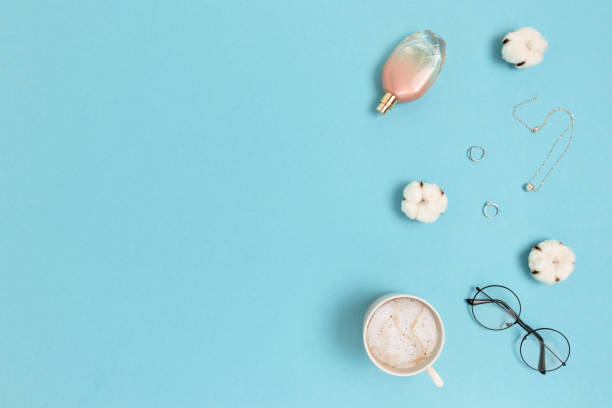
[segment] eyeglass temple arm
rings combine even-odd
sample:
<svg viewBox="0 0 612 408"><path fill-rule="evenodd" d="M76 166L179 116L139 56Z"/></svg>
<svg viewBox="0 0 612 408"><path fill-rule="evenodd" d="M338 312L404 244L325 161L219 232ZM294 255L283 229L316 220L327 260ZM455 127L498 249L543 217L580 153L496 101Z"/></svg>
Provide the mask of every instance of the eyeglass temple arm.
<svg viewBox="0 0 612 408"><path fill-rule="evenodd" d="M535 330L528 325L522 320L516 316L517 322L522 328L528 332L528 334L533 334L539 343L539 349L538 370L541 374L546 375L545 351L547 350L560 362L562 366L566 365L564 361L553 352L546 344L542 336Z"/></svg>
<svg viewBox="0 0 612 408"><path fill-rule="evenodd" d="M529 332L535 331L523 321L519 317L517 313L507 304L503 300L488 298L490 299L466 299L467 303L473 306L477 305L493 303L497 304L499 306L512 316L520 326ZM537 333L533 333L536 337L541 339L541 336Z"/></svg>
<svg viewBox="0 0 612 408"><path fill-rule="evenodd" d="M514 310L503 301L502 300L489 298L490 299L466 299L467 303L473 306L478 305L484 304L495 303L507 312L518 321L520 320L519 317Z"/></svg>
<svg viewBox="0 0 612 408"><path fill-rule="evenodd" d="M538 371L543 375L547 374L546 373L545 354L545 349L548 348L545 343L541 335L532 329L532 328L519 318L517 316L517 323L524 329L529 333L531 333L535 336L539 343ZM563 364L565 363L561 360L553 353L561 362Z"/></svg>
<svg viewBox="0 0 612 408"><path fill-rule="evenodd" d="M540 348L538 366L538 370L543 376L546 372L545 357L545 350L547 349L560 361L563 366L566 363L556 355L545 343L540 334L520 319L514 310L503 301L498 299L492 299L483 291L479 289L486 296L490 299L466 299L467 303L473 306L482 304L495 303L511 315L521 327L529 333L532 333L536 338L540 344Z"/></svg>

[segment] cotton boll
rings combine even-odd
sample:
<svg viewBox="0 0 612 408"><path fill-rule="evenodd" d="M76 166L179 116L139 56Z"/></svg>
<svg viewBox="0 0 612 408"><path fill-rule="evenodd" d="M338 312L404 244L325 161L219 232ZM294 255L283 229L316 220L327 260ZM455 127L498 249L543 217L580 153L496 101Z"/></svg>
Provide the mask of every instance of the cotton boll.
<svg viewBox="0 0 612 408"><path fill-rule="evenodd" d="M416 218L419 221L426 223L431 223L437 220L441 214L438 209L436 205L421 205L419 208L418 214Z"/></svg>
<svg viewBox="0 0 612 408"><path fill-rule="evenodd" d="M407 185L404 189L403 193L403 197L409 202L420 202L423 195L423 191L421 187L422 183L415 181Z"/></svg>
<svg viewBox="0 0 612 408"><path fill-rule="evenodd" d="M575 255L571 249L560 242L555 240L548 240L540 243L532 248L529 255L528 260L529 267L533 277L539 281L551 285L557 282L565 280L574 271Z"/></svg>
<svg viewBox="0 0 612 408"><path fill-rule="evenodd" d="M443 195L444 193L441 188L434 184L427 183L423 183L422 187L422 191L423 199L429 201L433 202L437 202L441 194Z"/></svg>
<svg viewBox="0 0 612 408"><path fill-rule="evenodd" d="M520 69L524 69L539 64L543 59L543 55L547 49L548 43L546 39L535 29L530 27L525 27L507 34L502 41L502 56L504 60L513 64Z"/></svg>
<svg viewBox="0 0 612 408"><path fill-rule="evenodd" d="M411 219L415 220L418 216L419 212L419 205L415 202L410 202L406 200L402 201L401 209L404 214Z"/></svg>
<svg viewBox="0 0 612 408"><path fill-rule="evenodd" d="M447 209L447 197L443 190L435 184L414 181L407 185L404 189L401 207L402 211L408 218L427 223L435 222L441 214Z"/></svg>

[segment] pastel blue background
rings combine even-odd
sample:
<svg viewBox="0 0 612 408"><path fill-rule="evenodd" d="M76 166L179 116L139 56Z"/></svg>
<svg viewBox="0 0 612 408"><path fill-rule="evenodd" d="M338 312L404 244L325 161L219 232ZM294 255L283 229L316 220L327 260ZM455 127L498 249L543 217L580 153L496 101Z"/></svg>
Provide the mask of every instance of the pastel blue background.
<svg viewBox="0 0 612 408"><path fill-rule="evenodd" d="M612 395L609 380L612 357L610 219L611 96L609 2L517 1L384 1L364 3L345 1L4 1L0 13L0 331L0 407L279 407L478 406L515 407L522 403L540 407L605 406ZM437 390L425 375L399 379L382 373L369 362L361 346L361 318L369 302L385 292L404 292L424 297L438 309L446 326L447 342L436 367L447 383ZM504 283L519 293L527 323L560 329L572 340L572 354L567 367L544 377L519 363L519 328L493 334L475 325L463 300L477 284ZM405 35L429 27L447 40L447 61L436 84L420 101L397 106L384 118L374 111L381 94L379 74L388 54ZM534 137L511 118L511 106L537 93L541 98L520 112L532 126L554 107L567 106L576 116L575 143L539 194L521 190L567 122L560 114ZM550 288L534 281L525 266L528 249L548 237L563 240L577 253L576 271L568 280ZM431 226L410 221L399 212L402 186L420 179L440 184L449 196L448 212ZM519 72L499 59L500 38L507 32L528 24L537 27L551 43L542 65ZM476 143L487 147L488 157L478 165L467 160L466 149ZM481 215L485 200L501 203L501 215L492 222Z"/></svg>

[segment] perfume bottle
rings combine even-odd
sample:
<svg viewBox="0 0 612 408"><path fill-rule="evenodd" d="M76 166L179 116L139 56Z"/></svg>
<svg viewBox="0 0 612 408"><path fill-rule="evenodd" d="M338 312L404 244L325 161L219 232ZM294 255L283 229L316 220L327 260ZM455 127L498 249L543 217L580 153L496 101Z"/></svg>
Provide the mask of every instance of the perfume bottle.
<svg viewBox="0 0 612 408"><path fill-rule="evenodd" d="M446 46L444 40L429 30L425 30L413 34L405 38L394 50L384 66L382 74L382 84L385 94L378 105L377 110L384 115L397 101L406 102L415 100L422 96L432 85L438 76L445 61L445 50Z"/></svg>

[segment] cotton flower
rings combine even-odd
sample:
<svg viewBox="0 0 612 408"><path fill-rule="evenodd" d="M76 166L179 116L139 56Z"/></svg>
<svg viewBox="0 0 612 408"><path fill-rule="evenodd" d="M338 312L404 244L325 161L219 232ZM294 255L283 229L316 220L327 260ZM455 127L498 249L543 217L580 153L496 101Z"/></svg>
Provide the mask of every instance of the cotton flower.
<svg viewBox="0 0 612 408"><path fill-rule="evenodd" d="M448 201L446 195L442 189L435 184L426 183L417 181L413 181L404 188L401 210L408 218L426 223L430 223L436 221L441 214L446 210Z"/></svg>
<svg viewBox="0 0 612 408"><path fill-rule="evenodd" d="M574 269L575 255L571 249L560 242L555 240L546 240L533 247L528 257L528 264L533 277L539 281L551 285L557 282L565 280L571 274Z"/></svg>
<svg viewBox="0 0 612 408"><path fill-rule="evenodd" d="M515 65L518 69L524 69L539 64L543 59L543 55L547 49L548 43L546 39L535 29L530 27L524 27L516 31L506 34L502 42L503 44L501 53L504 60Z"/></svg>

